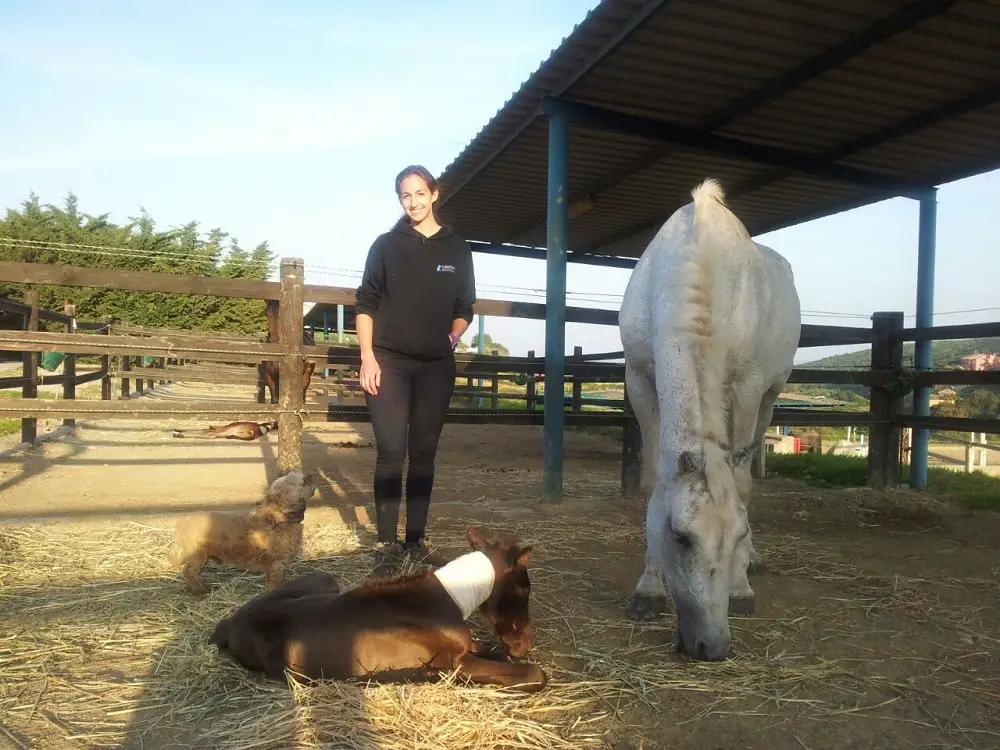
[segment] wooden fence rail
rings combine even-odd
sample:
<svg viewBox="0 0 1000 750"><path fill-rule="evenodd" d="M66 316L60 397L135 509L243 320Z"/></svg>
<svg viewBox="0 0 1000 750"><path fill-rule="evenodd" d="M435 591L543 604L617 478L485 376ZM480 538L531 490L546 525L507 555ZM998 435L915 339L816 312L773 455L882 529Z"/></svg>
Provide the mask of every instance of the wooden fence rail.
<svg viewBox="0 0 1000 750"><path fill-rule="evenodd" d="M303 345L303 301L353 305L355 290L306 284L301 259L282 259L280 281L264 282L0 261L0 281L278 300L279 341L269 344L250 336L175 330L115 323L77 322L71 309L60 313L38 310L37 291L28 291L24 303L10 302L5 309L25 315L23 330L0 330L0 350L23 353L23 376L0 379L0 388L22 388L21 400L1 400L0 412L22 418L22 437L34 443L38 416L63 417L70 425L75 417L90 415L143 418L161 414L187 418L278 420L279 470L301 468L302 423L313 421L368 422L367 408L334 399L321 406L302 402L301 377L305 360L321 365L313 378L345 393L358 391L355 373L361 364L357 348ZM871 346L871 367L863 370L794 370L790 382L870 387L871 410L863 412L777 407L772 424L870 426L871 436L868 459L872 485L891 485L898 481L900 430L910 426L954 431L1000 433L1000 421L902 415L902 399L911 389L936 385L1000 385L1000 372L910 371L902 362L902 342L1000 335L1000 323L905 330L900 313L875 313L872 328L803 325L800 347L866 343ZM530 352L526 358L457 353L457 373L468 385L455 387L457 396L477 398L479 407L451 409L447 421L455 423L542 424L545 393L540 391L546 361ZM567 405L566 424L624 427L622 478L625 491L634 491L639 473L636 466L641 446L627 392L619 399L596 399L585 394L588 383L623 384L624 371L623 352L584 354L579 346L566 360L565 373L571 391L555 395ZM279 404L154 401L130 398L133 383L137 393L176 380L243 385L259 383L256 367L263 361L279 362ZM475 312L536 318L545 306L481 299ZM64 353L64 374L38 376L38 356L45 351ZM74 400L78 384L102 380L101 401ZM81 355L100 355L101 366L98 372L76 375L76 362ZM63 400L38 399L38 386L63 384ZM39 319L67 326L67 332L38 331ZM617 311L595 310L592 322L616 321ZM523 384L524 396L499 390L504 380ZM121 401L112 400L112 378L121 378ZM510 400L524 400L525 408L500 408ZM473 379L489 380L489 386L472 386ZM121 363L114 375L110 364L114 356Z"/></svg>

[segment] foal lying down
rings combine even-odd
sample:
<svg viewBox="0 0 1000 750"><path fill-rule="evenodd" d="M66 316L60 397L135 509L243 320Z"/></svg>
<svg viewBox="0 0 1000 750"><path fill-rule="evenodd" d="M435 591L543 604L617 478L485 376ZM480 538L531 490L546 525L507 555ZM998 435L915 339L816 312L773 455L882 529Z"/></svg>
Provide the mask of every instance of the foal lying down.
<svg viewBox="0 0 1000 750"><path fill-rule="evenodd" d="M209 642L249 670L283 680L286 668L294 678L319 679L378 678L389 681L406 677L432 677L435 672L456 669L474 682L494 684L534 692L544 689L548 676L535 664L510 662L488 653L473 637L466 620L477 610L483 614L503 644L507 657L522 658L533 648L533 632L528 607L530 583L526 567L532 548L520 544L508 534L485 534L470 526L466 532L472 551L431 573L373 581L341 594L335 578L321 571L293 579L252 599L217 624Z"/></svg>

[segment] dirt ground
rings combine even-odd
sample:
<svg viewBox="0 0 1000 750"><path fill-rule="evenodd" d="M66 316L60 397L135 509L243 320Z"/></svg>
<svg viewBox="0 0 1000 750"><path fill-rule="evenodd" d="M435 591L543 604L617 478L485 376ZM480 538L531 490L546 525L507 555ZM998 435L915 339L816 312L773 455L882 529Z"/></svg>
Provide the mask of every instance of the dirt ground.
<svg viewBox="0 0 1000 750"><path fill-rule="evenodd" d="M621 611L642 569L644 504L619 496L620 447L607 437L570 431L566 439L566 498L559 504L540 504L541 428L448 425L442 437L429 539L447 552L462 552L465 523L485 523L514 530L537 545L532 570L532 609L538 635L537 659L557 681L576 675L617 681L619 692L600 709L600 746L612 748L1000 748L1000 514L963 512L926 494L861 490L823 491L773 478L756 483L750 521L767 569L750 581L757 593L755 616L733 619L734 647L731 660L715 665L694 664L672 652L673 617L650 623L632 622ZM178 512L249 505L275 473L276 436L252 443L175 439L169 434L180 422L147 423L130 420L80 421L75 434L0 461L0 532L31 527L64 540L62 552L45 552L54 572L25 570L18 545L0 538L0 622L0 710L0 747L164 747L192 742L156 730L157 710L171 712L174 726L184 725L184 705L141 711L95 694L77 700L102 709L84 716L53 687L60 677L72 684L76 669L155 684L161 644L147 642L138 631L113 648L95 635L87 648L65 653L17 652L26 630L53 628L75 612L87 612L91 631L123 627L122 603L102 587L129 561L150 559L150 570L162 569L158 548L131 549L126 527L159 530L161 540ZM303 443L305 467L323 478L306 517L306 537L338 530L355 536L360 553L373 541L370 498L374 451L368 425L309 424ZM211 604L186 598L174 572L144 581L133 606L196 610ZM75 560L73 539L116 539L99 563ZM41 604L62 579L77 603L59 610ZM173 386L156 397L183 397L184 386ZM192 707L205 699L194 693L187 698ZM249 576L252 594L261 577Z"/></svg>

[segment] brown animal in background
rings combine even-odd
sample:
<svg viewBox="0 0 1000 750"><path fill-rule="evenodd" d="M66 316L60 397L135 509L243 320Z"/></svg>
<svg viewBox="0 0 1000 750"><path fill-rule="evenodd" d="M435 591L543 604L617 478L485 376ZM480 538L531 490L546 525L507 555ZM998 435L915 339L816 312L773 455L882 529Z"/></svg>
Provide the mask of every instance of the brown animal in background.
<svg viewBox="0 0 1000 750"><path fill-rule="evenodd" d="M248 421L235 421L222 426L215 426L209 425L208 429L194 431L174 430L172 436L176 438L215 439L233 439L247 441L252 441L271 431L276 431L278 427L278 422L260 423Z"/></svg>
<svg viewBox="0 0 1000 750"><path fill-rule="evenodd" d="M529 693L544 689L548 676L536 665L499 660L474 640L466 620L477 610L482 613L498 635L508 656L520 659L533 648L533 630L528 607L531 584L526 567L532 548L505 534L485 534L470 526L466 536L473 551L434 571L406 577L375 580L341 594L333 577L320 573L299 577L252 599L218 623L209 641L247 669L284 681L286 668L294 679L394 679L402 677L432 677L436 671L457 669L474 682L516 687Z"/></svg>
<svg viewBox="0 0 1000 750"><path fill-rule="evenodd" d="M279 402L279 363L274 361L265 361L258 364L258 378L264 382L270 392L270 400L273 405ZM269 333L265 338L265 343L277 342L279 338L278 323L278 301L269 300L266 307ZM315 363L306 359L303 363L303 401L305 400L315 367ZM315 346L315 339L313 333L307 329L303 329L303 344L310 346Z"/></svg>
<svg viewBox="0 0 1000 750"><path fill-rule="evenodd" d="M299 555L301 549L302 525L307 502L315 490L313 475L292 471L272 481L263 500L247 511L216 511L200 513L183 518L177 523L174 545L170 552L171 563L181 568L188 590L198 597L208 591L200 577L201 568L210 560L264 573L267 587L272 588L283 582L286 567Z"/></svg>

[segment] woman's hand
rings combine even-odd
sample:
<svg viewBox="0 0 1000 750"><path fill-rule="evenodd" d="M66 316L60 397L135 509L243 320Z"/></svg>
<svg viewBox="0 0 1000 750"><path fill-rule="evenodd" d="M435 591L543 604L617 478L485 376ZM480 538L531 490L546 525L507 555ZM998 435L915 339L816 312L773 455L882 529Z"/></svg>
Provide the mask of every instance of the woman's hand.
<svg viewBox="0 0 1000 750"><path fill-rule="evenodd" d="M359 373L359 381L364 391L374 396L377 395L381 377L381 369L373 353L366 355L362 355L361 366Z"/></svg>

